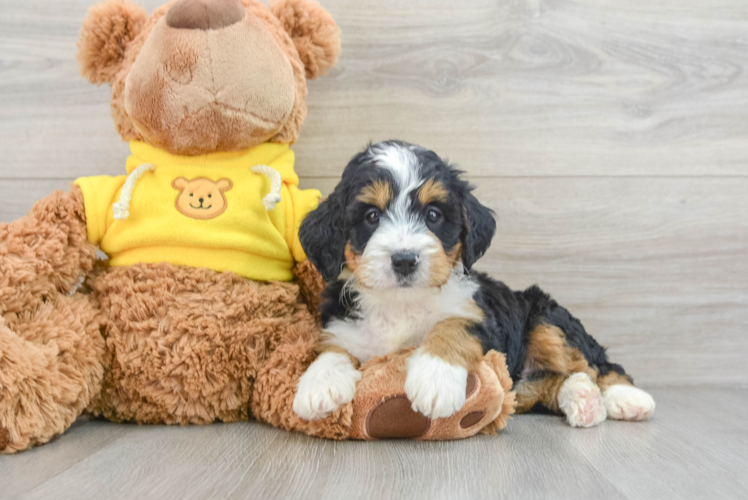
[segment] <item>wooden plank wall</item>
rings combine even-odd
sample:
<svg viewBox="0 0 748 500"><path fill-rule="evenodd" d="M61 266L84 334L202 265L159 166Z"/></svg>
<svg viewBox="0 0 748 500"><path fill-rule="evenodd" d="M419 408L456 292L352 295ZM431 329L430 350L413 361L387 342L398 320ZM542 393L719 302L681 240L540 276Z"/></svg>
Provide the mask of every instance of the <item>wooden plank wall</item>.
<svg viewBox="0 0 748 500"><path fill-rule="evenodd" d="M341 26L345 51L331 74L310 84L309 115L296 149L302 184L330 191L348 158L369 141L398 138L428 146L459 164L478 187L478 196L498 213L499 225L493 247L479 266L517 288L538 283L574 312L643 385L724 384L748 386L748 84L748 5L742 0L630 0L623 2L608 0L322 0ZM36 200L82 175L122 173L128 146L120 142L109 116L109 88L89 86L78 74L74 55L77 32L91 0L0 0L0 222L22 216ZM150 11L161 3L155 0L140 1Z"/></svg>

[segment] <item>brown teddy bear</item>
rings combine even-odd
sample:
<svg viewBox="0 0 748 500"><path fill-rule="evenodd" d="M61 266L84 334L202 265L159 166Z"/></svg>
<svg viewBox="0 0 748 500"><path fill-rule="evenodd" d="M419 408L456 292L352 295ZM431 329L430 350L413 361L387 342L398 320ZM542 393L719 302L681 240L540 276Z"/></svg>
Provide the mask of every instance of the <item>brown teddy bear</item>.
<svg viewBox="0 0 748 500"><path fill-rule="evenodd" d="M129 0L110 0L91 9L83 26L79 43L80 71L93 83L111 83L112 112L119 134L132 145L124 176L79 178L68 193L56 192L36 204L25 218L0 226L0 452L11 453L45 442L65 431L83 411L117 422L199 424L256 419L291 430L338 439L396 437L449 440L504 426L514 404L504 358L493 351L470 379L467 404L456 416L433 422L412 411L402 395L406 352L366 363L355 401L324 420L306 423L291 411L297 380L314 357L319 328L316 308L323 283L298 242L298 227L304 216L318 205L319 192L299 189L292 150L306 113L307 82L334 65L340 52L339 31L330 15L312 0L272 0L267 7L255 0L180 0L149 15ZM107 261L94 260L97 247L109 256Z"/></svg>

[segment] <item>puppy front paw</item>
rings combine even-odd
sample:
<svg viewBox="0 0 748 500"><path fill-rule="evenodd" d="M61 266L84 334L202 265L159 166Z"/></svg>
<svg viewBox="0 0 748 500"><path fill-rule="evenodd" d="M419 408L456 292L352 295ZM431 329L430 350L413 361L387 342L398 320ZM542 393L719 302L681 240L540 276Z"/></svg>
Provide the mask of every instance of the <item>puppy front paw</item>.
<svg viewBox="0 0 748 500"><path fill-rule="evenodd" d="M419 412L432 419L449 417L461 409L465 402L468 373L466 369L461 367L452 365L437 357L416 351L408 360L407 375L405 385L405 392L412 405L412 409Z"/></svg>
<svg viewBox="0 0 748 500"><path fill-rule="evenodd" d="M356 386L361 377L361 373L353 366L349 357L344 354L328 352L321 355L314 361L300 379L297 392L293 404L293 411L304 420L317 420L325 418L342 406L352 401L355 394Z"/></svg>

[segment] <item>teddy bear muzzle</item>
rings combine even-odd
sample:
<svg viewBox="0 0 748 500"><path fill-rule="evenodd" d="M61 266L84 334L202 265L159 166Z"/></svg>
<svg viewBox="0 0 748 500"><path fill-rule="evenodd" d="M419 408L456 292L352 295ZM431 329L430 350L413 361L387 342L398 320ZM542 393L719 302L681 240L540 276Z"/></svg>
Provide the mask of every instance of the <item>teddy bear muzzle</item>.
<svg viewBox="0 0 748 500"><path fill-rule="evenodd" d="M124 102L127 114L145 142L177 154L200 154L205 152L241 150L258 145L279 133L289 118L295 104L295 82L292 64L268 28L256 13L251 12L237 0L178 0L151 30L126 79Z"/></svg>
<svg viewBox="0 0 748 500"><path fill-rule="evenodd" d="M166 23L173 28L182 29L217 30L235 24L244 18L245 10L240 0L178 0L169 10L166 17Z"/></svg>

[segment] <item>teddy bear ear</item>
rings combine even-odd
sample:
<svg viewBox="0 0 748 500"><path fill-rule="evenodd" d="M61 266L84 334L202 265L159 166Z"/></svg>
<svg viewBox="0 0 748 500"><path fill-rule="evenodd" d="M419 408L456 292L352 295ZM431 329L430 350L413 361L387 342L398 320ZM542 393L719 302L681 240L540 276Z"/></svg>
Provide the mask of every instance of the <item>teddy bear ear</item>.
<svg viewBox="0 0 748 500"><path fill-rule="evenodd" d="M307 79L313 79L325 72L335 65L341 50L340 32L338 27L330 14L314 0L272 0L268 6L270 10L281 22L285 30L291 38L305 67Z"/></svg>
<svg viewBox="0 0 748 500"><path fill-rule="evenodd" d="M83 23L78 42L78 58L81 74L92 83L98 84L113 81L114 77L120 68L125 55L126 47L141 31L148 17L146 11L129 0L108 0L91 8Z"/></svg>

